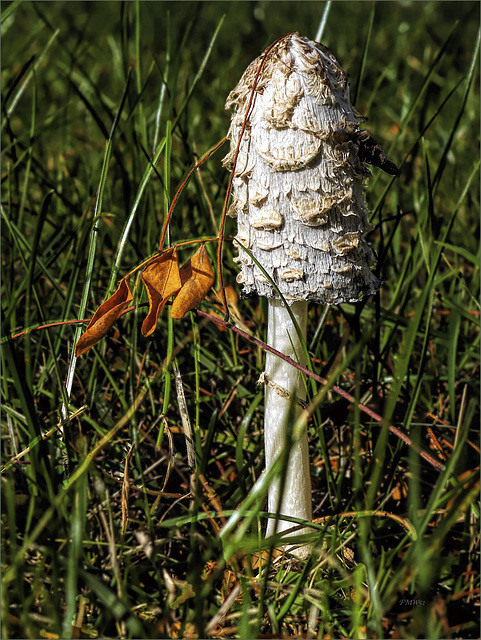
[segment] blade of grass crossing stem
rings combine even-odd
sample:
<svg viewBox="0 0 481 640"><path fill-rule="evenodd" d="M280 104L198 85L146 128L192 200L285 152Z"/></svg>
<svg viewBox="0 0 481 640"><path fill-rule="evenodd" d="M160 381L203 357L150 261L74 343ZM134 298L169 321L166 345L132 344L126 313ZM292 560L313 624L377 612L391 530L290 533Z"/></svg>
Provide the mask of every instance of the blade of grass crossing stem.
<svg viewBox="0 0 481 640"><path fill-rule="evenodd" d="M128 89L131 75L129 71L123 95L106 144L97 194L94 209L92 227L90 234L86 273L78 315L78 319L83 319L85 315L87 304L93 273L96 251L98 235L98 229L102 207L103 196L107 178L109 164L113 148L113 141L128 93ZM71 359L70 361L65 385L68 397L70 397L75 370L76 360L77 359L74 352L75 346L82 332L82 327L80 324L75 331L73 342ZM67 415L67 407L65 404L62 409L62 417L65 419Z"/></svg>
<svg viewBox="0 0 481 640"><path fill-rule="evenodd" d="M118 246L116 258L112 270L106 298L110 296L114 289L117 279L117 275L119 271L123 253L127 243L130 230L138 210L141 201L147 186L154 170L155 165L157 164L166 144L165 137L159 144L151 161L145 170L136 194L133 205L123 229L122 234Z"/></svg>
<svg viewBox="0 0 481 640"><path fill-rule="evenodd" d="M301 345L305 362L306 362L305 366L311 371L313 371L311 359L308 352L305 336L304 336L294 315L290 307L282 293L279 289L277 285L269 274L248 248L245 247L238 242L236 243L246 252L269 282L272 286L283 303L295 328L296 333L299 338ZM295 356L299 363L299 356L301 355L296 353ZM303 380L304 384L306 384L305 378ZM292 338L290 337L291 345L292 343Z"/></svg>
<svg viewBox="0 0 481 640"><path fill-rule="evenodd" d="M17 87L20 83L28 71L30 67L33 63L35 59L35 55L32 55L23 65L21 69L16 73L15 77L12 81L3 99L4 104L8 104ZM9 153L11 149L17 147L17 141L15 140L9 144L5 144L2 148L2 153ZM4 35L3 24L2 26L2 36ZM2 126L3 128L3 121Z"/></svg>
<svg viewBox="0 0 481 640"><path fill-rule="evenodd" d="M72 628L73 622L77 608L78 594L78 570L82 553L87 506L87 474L84 474L79 480L71 497L73 509L70 518L71 529L70 530L70 543L68 547L67 572L65 591L66 595L66 604L63 622L62 638L72 638Z"/></svg>
<svg viewBox="0 0 481 640"><path fill-rule="evenodd" d="M85 106L91 116L106 140L109 138L109 132L100 115L89 99L81 89L80 86L82 86L83 80L82 76L73 72L72 75L69 79L69 85L75 92ZM69 74L69 68L66 64L64 69L61 67L65 74ZM77 86L77 81L81 85Z"/></svg>
<svg viewBox="0 0 481 640"><path fill-rule="evenodd" d="M358 95L361 88L368 54L369 44L371 38L372 28L374 20L375 12L375 3L372 1L371 6L368 28L365 39L361 59L361 63L358 75L356 82L355 90L353 95L352 104L357 104Z"/></svg>

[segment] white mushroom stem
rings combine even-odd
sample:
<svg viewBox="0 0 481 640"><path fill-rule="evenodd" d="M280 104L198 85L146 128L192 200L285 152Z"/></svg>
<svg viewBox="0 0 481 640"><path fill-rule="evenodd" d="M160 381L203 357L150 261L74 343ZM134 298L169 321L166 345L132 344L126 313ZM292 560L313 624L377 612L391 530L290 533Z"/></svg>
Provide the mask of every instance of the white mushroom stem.
<svg viewBox="0 0 481 640"><path fill-rule="evenodd" d="M266 470L272 465L285 447L291 445L287 460L284 478L278 477L272 482L268 492L268 511L272 513L280 513L280 519L270 518L267 527L267 536L297 526L293 523L282 519L282 514L309 521L312 519L312 502L309 466L307 430L304 430L300 438L295 437L293 433L294 424L302 411L297 400L305 400L305 392L301 372L277 356L267 353L266 360L267 382L266 386L264 430ZM278 300L269 300L268 321L268 344L277 350L299 362L304 363L301 341L286 307ZM302 335L306 334L308 303L303 301L293 303L290 309L298 324ZM301 529L291 535L297 535L308 532L308 529ZM296 555L305 555L299 548Z"/></svg>

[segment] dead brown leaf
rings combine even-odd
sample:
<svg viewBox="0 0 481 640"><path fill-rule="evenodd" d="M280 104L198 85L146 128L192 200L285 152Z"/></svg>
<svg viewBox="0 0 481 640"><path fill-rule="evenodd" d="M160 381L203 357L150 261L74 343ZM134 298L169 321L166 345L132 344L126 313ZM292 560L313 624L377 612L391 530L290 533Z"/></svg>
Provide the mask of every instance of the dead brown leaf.
<svg viewBox="0 0 481 640"><path fill-rule="evenodd" d="M193 256L183 266L180 270L180 275L182 283L182 287L176 297L172 305L170 314L172 318L178 319L183 317L187 312L195 308L203 301L214 282L214 274L207 255L205 244L202 244Z"/></svg>
<svg viewBox="0 0 481 640"><path fill-rule="evenodd" d="M169 298L180 290L182 285L178 264L177 247L174 246L151 261L145 268L142 273L142 279L146 288L149 299L149 311L142 325L142 334L146 337L152 334L156 328L159 315Z"/></svg>
<svg viewBox="0 0 481 640"><path fill-rule="evenodd" d="M75 351L76 358L83 355L103 337L104 337L120 316L124 310L133 299L127 280L122 280L116 292L98 308L91 320L85 332L80 338L77 343Z"/></svg>

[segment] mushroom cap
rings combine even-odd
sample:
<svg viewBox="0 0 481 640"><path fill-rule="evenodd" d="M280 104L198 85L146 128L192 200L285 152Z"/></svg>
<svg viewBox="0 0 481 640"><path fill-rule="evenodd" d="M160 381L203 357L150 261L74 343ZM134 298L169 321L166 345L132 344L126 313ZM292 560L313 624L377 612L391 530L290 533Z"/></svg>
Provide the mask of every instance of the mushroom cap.
<svg viewBox="0 0 481 640"><path fill-rule="evenodd" d="M228 134L232 148L224 160L225 166L232 168L246 115L247 123L243 132L233 176L233 200L228 213L238 219L237 247L240 270L237 281L242 284L244 297L257 294L272 298L279 298L273 282L288 302L307 300L333 304L357 301L364 295L375 293L382 284L371 269L377 259L365 236L372 228L367 221L364 183L370 172L360 158L359 123L362 118L351 105L346 74L326 47L294 33L283 38L249 65L238 84L228 97L225 108L235 108ZM253 86L262 60L263 64L253 95Z"/></svg>

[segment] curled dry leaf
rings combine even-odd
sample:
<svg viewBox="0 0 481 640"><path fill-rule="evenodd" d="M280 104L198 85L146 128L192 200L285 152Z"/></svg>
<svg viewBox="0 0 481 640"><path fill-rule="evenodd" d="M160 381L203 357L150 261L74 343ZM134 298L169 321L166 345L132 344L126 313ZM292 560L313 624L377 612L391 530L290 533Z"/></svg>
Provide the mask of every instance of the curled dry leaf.
<svg viewBox="0 0 481 640"><path fill-rule="evenodd" d="M187 312L195 308L203 301L214 282L214 274L207 255L205 244L202 244L193 256L183 266L180 270L180 276L182 283L182 287L176 297L172 305L170 314L172 318L178 319L183 317Z"/></svg>
<svg viewBox="0 0 481 640"><path fill-rule="evenodd" d="M133 299L127 280L122 280L116 292L98 308L91 320L85 332L80 338L77 343L75 351L76 358L84 354L103 337L104 337L128 305Z"/></svg>
<svg viewBox="0 0 481 640"><path fill-rule="evenodd" d="M182 283L178 265L177 248L178 247L174 246L151 261L142 272L142 278L148 294L149 300L149 311L142 325L142 334L146 337L153 333L156 327L159 315L169 298L174 295L181 289Z"/></svg>

